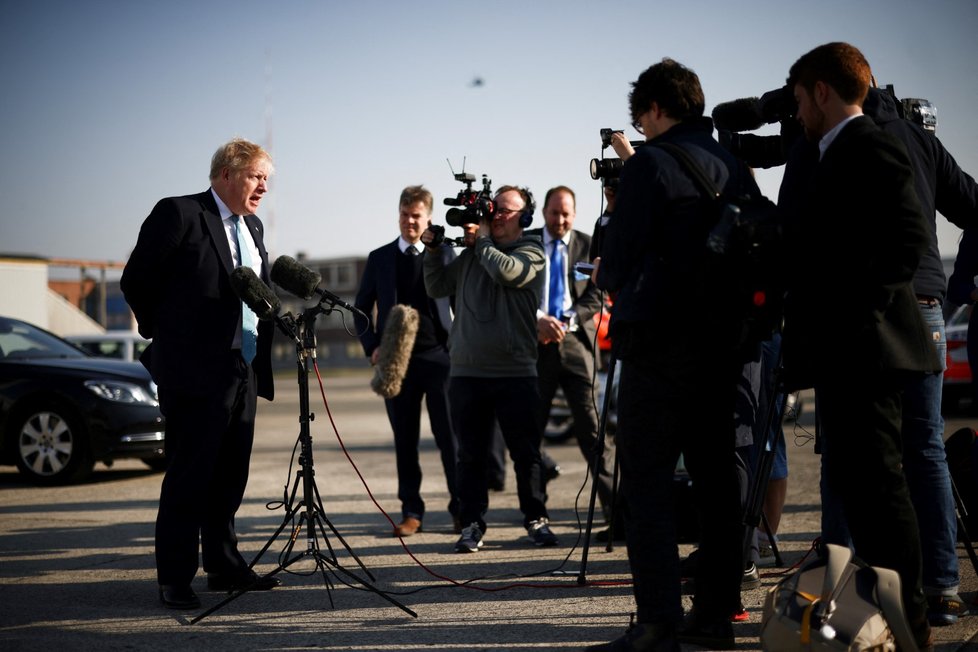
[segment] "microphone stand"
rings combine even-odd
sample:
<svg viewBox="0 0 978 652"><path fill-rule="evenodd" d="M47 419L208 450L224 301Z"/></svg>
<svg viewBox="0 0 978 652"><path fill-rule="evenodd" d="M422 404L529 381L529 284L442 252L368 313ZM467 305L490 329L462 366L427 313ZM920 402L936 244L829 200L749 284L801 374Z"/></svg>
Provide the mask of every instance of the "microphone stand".
<svg viewBox="0 0 978 652"><path fill-rule="evenodd" d="M316 356L315 320L318 314L328 314L336 303L325 297L315 306L305 310L299 320L300 338L289 319L276 318L276 323L296 344L300 410L300 448L299 465L286 506L286 514L281 524L249 565L252 569L289 524L293 523L288 543L279 558L284 561L263 577L271 577L304 559L312 559L326 586L331 608L335 607L331 594L332 584L326 570L350 579L416 618L418 614L370 583L376 581L374 577L327 518L314 477L312 442L309 424L315 417L310 411L308 378L312 359ZM327 527L370 580L366 580L342 566L337 558L326 532ZM225 599L190 621L192 625L252 589L253 584L231 594ZM293 554L296 543L304 529L306 538L306 550ZM329 554L324 554L320 546L320 535ZM301 501L295 502L300 484L302 488ZM324 302L330 302L330 309L322 308Z"/></svg>

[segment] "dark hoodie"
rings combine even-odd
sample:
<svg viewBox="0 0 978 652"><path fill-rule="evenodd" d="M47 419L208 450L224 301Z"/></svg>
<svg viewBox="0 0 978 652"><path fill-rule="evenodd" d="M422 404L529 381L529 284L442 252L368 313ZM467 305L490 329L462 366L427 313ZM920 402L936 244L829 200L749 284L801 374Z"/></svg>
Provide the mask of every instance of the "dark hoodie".
<svg viewBox="0 0 978 652"><path fill-rule="evenodd" d="M973 178L962 170L936 137L917 124L903 118L893 95L871 87L862 110L879 126L900 140L906 146L913 168L915 190L929 228L929 244L913 279L914 290L918 296L936 298L944 302L947 286L937 240L936 215L938 211L952 223L963 229L978 226L978 187Z"/></svg>

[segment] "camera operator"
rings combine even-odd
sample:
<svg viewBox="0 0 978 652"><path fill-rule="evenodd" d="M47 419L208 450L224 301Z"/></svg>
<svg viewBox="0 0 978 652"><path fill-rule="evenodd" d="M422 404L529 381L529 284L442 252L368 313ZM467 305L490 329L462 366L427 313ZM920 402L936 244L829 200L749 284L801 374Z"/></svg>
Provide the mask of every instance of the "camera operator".
<svg viewBox="0 0 978 652"><path fill-rule="evenodd" d="M626 539L633 578L638 624L614 642L590 650L678 650L680 641L716 648L733 648L734 638L730 618L738 609L743 571L741 509L734 451L734 419L736 389L744 361L732 343L740 322L716 306L715 282L708 273L706 238L716 216L675 157L656 144L669 142L685 149L721 189L734 195L760 194L748 170L712 138L712 121L703 117L705 99L696 73L668 58L641 73L629 97L633 126L648 138L623 165L613 213L604 228L602 248L595 277L599 288L617 292L611 327L614 353L621 362L617 440L627 514ZM701 532L694 611L685 629L678 631L683 616L673 477L681 452L691 477ZM693 431L694 414L701 427Z"/></svg>
<svg viewBox="0 0 978 652"><path fill-rule="evenodd" d="M540 430L536 420L540 396L537 377L537 329L536 312L544 292L546 257L539 237L523 235L532 220L533 204L528 189L503 185L494 196L494 211L475 226L469 224L464 240L466 247L451 263L438 254L436 234L429 228L421 238L432 254L424 258L424 275L427 292L433 298L455 295L456 313L449 336L450 366L449 403L458 442L457 484L462 535L455 545L456 552L476 552L483 544L489 502L486 469L496 419L515 465L519 503L529 537L536 546L556 546L558 539L550 530L541 480Z"/></svg>

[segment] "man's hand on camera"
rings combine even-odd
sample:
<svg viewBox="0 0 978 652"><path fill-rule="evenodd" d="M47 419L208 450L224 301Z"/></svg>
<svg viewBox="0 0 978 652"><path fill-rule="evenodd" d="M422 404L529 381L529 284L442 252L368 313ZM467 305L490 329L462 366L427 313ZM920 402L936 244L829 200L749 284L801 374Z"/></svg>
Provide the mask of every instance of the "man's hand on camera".
<svg viewBox="0 0 978 652"><path fill-rule="evenodd" d="M420 237L421 242L429 249L435 250L437 246L432 244L435 239L435 234L430 228L426 228Z"/></svg>
<svg viewBox="0 0 978 652"><path fill-rule="evenodd" d="M552 316L545 315L538 318L537 324L538 336L538 341L543 344L548 344L554 342L559 343L564 339L566 332L564 323Z"/></svg>
<svg viewBox="0 0 978 652"><path fill-rule="evenodd" d="M476 238L482 235L481 230L483 223L477 224L466 224L462 226L464 231L463 236L463 245L467 247L471 247L475 245ZM488 229L488 225L486 225L486 229Z"/></svg>
<svg viewBox="0 0 978 652"><path fill-rule="evenodd" d="M634 152L634 149L625 135L621 132L616 131L611 136L611 146L622 161L626 161Z"/></svg>

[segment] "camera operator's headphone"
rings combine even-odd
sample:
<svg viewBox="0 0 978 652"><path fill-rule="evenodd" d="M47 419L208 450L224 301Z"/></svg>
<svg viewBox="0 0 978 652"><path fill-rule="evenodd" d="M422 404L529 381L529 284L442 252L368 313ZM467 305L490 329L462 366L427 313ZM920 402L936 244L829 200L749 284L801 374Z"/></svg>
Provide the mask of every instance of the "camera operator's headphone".
<svg viewBox="0 0 978 652"><path fill-rule="evenodd" d="M519 190L525 200L525 207L524 212L519 216L519 223L520 227L525 229L532 224L533 216L535 209L535 201L531 192L528 187L520 187Z"/></svg>

